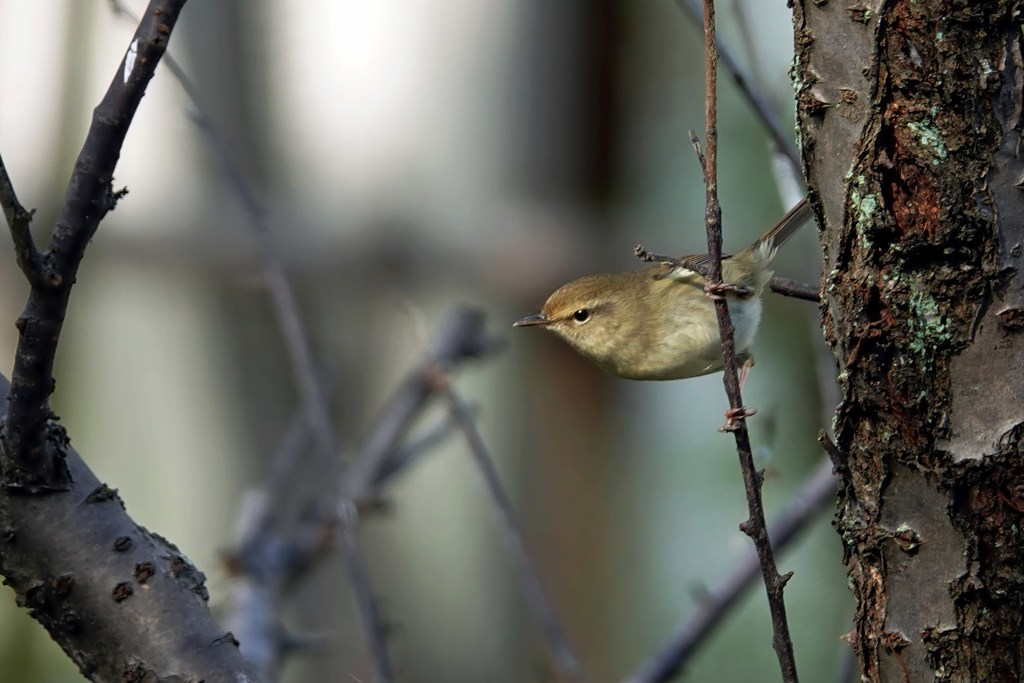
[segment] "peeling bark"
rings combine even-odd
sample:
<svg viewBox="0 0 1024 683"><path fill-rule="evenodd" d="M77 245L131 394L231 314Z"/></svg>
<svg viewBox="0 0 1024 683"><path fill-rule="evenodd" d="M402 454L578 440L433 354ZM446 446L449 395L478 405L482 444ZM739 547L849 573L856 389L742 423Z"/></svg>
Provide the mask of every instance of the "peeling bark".
<svg viewBox="0 0 1024 683"><path fill-rule="evenodd" d="M835 525L843 540L851 587L857 601L855 629L850 638L859 658L861 676L868 681L1022 680L1024 657L1024 466L1020 444L1024 428L1024 281L1020 274L1024 221L1024 164L1021 160L1021 3L1009 0L877 0L854 3L800 0L794 9L796 56L794 76L805 167L822 222L825 259L823 328L839 364L842 398L835 417L836 441L846 458Z"/></svg>

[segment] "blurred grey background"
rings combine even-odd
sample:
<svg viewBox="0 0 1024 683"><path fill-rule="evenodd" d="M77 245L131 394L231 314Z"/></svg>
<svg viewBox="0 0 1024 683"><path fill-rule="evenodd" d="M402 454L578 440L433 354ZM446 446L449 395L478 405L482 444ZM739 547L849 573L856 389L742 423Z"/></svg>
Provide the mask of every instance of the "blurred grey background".
<svg viewBox="0 0 1024 683"><path fill-rule="evenodd" d="M703 250L703 189L686 131L704 125L701 34L669 0L436 0L390 1L192 0L169 48L186 68L264 202L277 245L295 281L317 353L339 371L336 424L351 455L403 373L415 366L446 310L460 302L482 307L508 342L505 353L467 368L456 379L463 394L481 407L480 424L519 511L529 547L573 643L596 681L619 680L655 651L701 597L752 545L736 528L747 512L732 439L716 432L727 404L719 375L678 382L636 383L605 376L547 334L510 327L564 281L586 273L637 268L633 244L668 254ZM297 401L284 348L263 288L259 256L238 201L189 117L190 102L164 68L160 68L129 134L114 183L131 191L101 226L79 273L58 357L55 407L84 459L122 496L135 520L175 541L207 574L215 608L223 603L230 583L220 557L232 545L242 494L256 485ZM451 439L392 488L393 511L363 527L373 573L395 631L391 641L401 680L460 682L549 681L544 646L523 606L489 501L459 439ZM90 118L135 29L100 0L0 1L0 151L42 238L53 222ZM745 400L760 410L751 423L770 517L820 461L816 432L829 418L816 369L821 342L815 305L769 295ZM786 593L798 662L805 680L828 680L837 669L850 609L839 543L825 514L779 565L796 573ZM763 130L723 75L720 122L720 183L727 251L743 247L784 212ZM285 675L289 681L367 680L366 659L340 562L331 558L297 591L286 621L296 631L330 634L326 650L290 660ZM778 680L763 587L758 586L686 671L685 681ZM736 1L722 0L718 12L723 35L756 70L785 121L791 117L791 25L785 2L746 1L749 41L737 23ZM0 682L79 681L79 673L6 591L0 603ZM5 235L0 242L0 365L9 375L26 288ZM819 256L812 228L788 245L777 261L777 274L817 283Z"/></svg>

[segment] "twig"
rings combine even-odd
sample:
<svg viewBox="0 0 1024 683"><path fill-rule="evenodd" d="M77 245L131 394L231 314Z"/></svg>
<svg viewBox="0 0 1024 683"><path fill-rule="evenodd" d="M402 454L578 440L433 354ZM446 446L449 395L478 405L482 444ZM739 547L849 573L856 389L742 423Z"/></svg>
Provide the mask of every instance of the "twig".
<svg viewBox="0 0 1024 683"><path fill-rule="evenodd" d="M794 280L785 278L772 277L769 282L769 288L776 293L784 296L798 298L816 303L820 302L819 289L815 286Z"/></svg>
<svg viewBox="0 0 1024 683"><path fill-rule="evenodd" d="M653 657L644 663L637 672L627 679L626 683L662 683L676 676L702 644L751 586L761 572L758 554L750 553L709 593L670 641ZM771 526L769 536L773 547L780 551L788 546L835 497L836 484L829 461L823 461L788 503Z"/></svg>
<svg viewBox="0 0 1024 683"><path fill-rule="evenodd" d="M387 647L388 631L372 588L368 567L359 542L358 511L355 505L346 497L342 496L338 503L338 515L339 519L338 532L342 547L342 557L345 563L364 628L367 633L367 645L370 650L370 661L375 683L382 683L393 680L393 672Z"/></svg>
<svg viewBox="0 0 1024 683"><path fill-rule="evenodd" d="M33 239L30 228L34 210L25 210L18 199L2 157L0 155L0 203L10 230L15 250L17 264L33 287L42 286L41 258Z"/></svg>
<svg viewBox="0 0 1024 683"><path fill-rule="evenodd" d="M249 495L237 552L229 558L229 566L239 575L234 584L229 627L241 640L243 651L269 681L275 679L283 657L290 649L291 636L281 627L280 606L285 588L295 584L323 553L325 525L323 519L288 524L280 520L283 508L308 507L303 501L289 501L286 485L309 460L303 458L311 434L304 406L296 411L272 460L261 489ZM353 487L350 500L358 504L357 513L377 503L383 484L452 431L451 419L412 444L398 448L406 428L428 404L436 389L432 374L420 369L410 374L388 402L367 444L346 472L349 479L359 471L355 466L369 457L374 461L366 470L374 476L366 489ZM440 363L452 371L469 359L481 357L499 348L498 340L486 330L482 312L470 309L456 309L446 320L432 349L423 364ZM337 529L339 543L352 545L358 519L347 506L338 510L341 528ZM388 632L377 605L362 593L356 598L372 623L381 624L382 636ZM345 558L347 569L365 581L369 576L360 558ZM419 399L410 411L410 393ZM373 662L383 661L379 652ZM427 383L429 391L418 392ZM404 419L394 419L400 412ZM382 459L377 469L377 456Z"/></svg>
<svg viewBox="0 0 1024 683"><path fill-rule="evenodd" d="M840 474L848 473L848 468L847 459L843 453L824 429L819 431L817 439L818 443L824 448L836 472Z"/></svg>
<svg viewBox="0 0 1024 683"><path fill-rule="evenodd" d="M228 567L236 576L231 585L232 595L230 612L226 616L226 624L239 640L242 653L267 682L277 679L283 654L294 649L296 639L281 626L280 605L285 590L299 579L325 555L333 525L318 520L284 529L271 530L269 522L275 502L262 490L246 497L241 523L242 529L238 551L227 558Z"/></svg>
<svg viewBox="0 0 1024 683"><path fill-rule="evenodd" d="M540 625L555 665L564 679L583 682L587 678L549 601L537 573L530 560L516 520L512 503L504 489L487 447L463 401L451 387L448 378L442 371L438 370L436 377L437 384L445 393L451 415L464 435L476 465L482 476L500 517L505 543L515 562L521 586L527 605Z"/></svg>
<svg viewBox="0 0 1024 683"><path fill-rule="evenodd" d="M24 311L16 323L20 333L8 399L6 422L1 435L5 485L31 492L68 489L70 481L62 455L63 439L54 437L49 400L54 388L53 365L71 291L84 251L103 218L117 200L110 184L122 146L147 85L163 55L184 0L152 0L100 104L95 108L90 128L71 175L65 201L41 260L41 273L30 277L32 286ZM12 226L21 256L34 260L27 246L26 227Z"/></svg>
<svg viewBox="0 0 1024 683"><path fill-rule="evenodd" d="M478 358L499 348L500 340L485 329L483 312L470 308L458 308L449 315L433 347L420 367L410 374L387 402L373 432L347 470L344 485L347 495L358 503L371 502L377 498L379 485L390 466L398 445L412 423L427 403L439 390L436 378L439 366L447 373L466 360Z"/></svg>
<svg viewBox="0 0 1024 683"><path fill-rule="evenodd" d="M724 369L724 383L730 406L729 415L745 486L749 516L739 527L753 540L758 555L766 589L773 627L773 643L779 662L783 680L792 683L798 680L783 596L784 586L792 574L779 575L767 531L761 494L762 475L755 468L745 417L750 414L743 406L735 354L734 329L725 296L713 296L720 331ZM706 154L702 156L696 144L706 187L706 223L709 263L706 287L710 293L720 292L724 284L722 278L722 237L721 214L717 193L717 55L715 29L714 0L704 0L705 76L705 116Z"/></svg>
<svg viewBox="0 0 1024 683"><path fill-rule="evenodd" d="M781 295L811 301L816 303L820 302L818 289L811 285L790 279L772 277L769 282L769 288L774 292ZM686 257L680 258L650 252L638 243L634 248L634 253L639 260L650 263L660 263L697 271L703 276L707 277L708 269L700 264ZM699 160L703 158L698 141L693 139L694 148Z"/></svg>
<svg viewBox="0 0 1024 683"><path fill-rule="evenodd" d="M716 49L723 65L733 79L744 98L748 101L757 117L765 127L774 143L790 162L797 177L802 177L802 169L798 151L788 128L781 125L770 103L764 95L751 85L745 76L737 58L727 44L720 44ZM699 0L676 0L676 4L698 27L703 25L703 11Z"/></svg>
<svg viewBox="0 0 1024 683"><path fill-rule="evenodd" d="M426 453L432 450L451 437L458 430L458 425L453 418L449 415L428 429L414 441L400 447L386 460L378 471L372 486L373 500L379 499L381 488L395 476L404 471ZM471 417L475 419L480 411L478 405L468 405ZM364 499L358 499L361 505Z"/></svg>
<svg viewBox="0 0 1024 683"><path fill-rule="evenodd" d="M280 616L281 603L286 587L293 585L323 556L330 527L317 519L311 523L286 525L282 520L289 498L288 485L299 471L309 447L310 429L304 406L300 406L291 420L268 466L262 487L245 495L239 522L239 540L237 550L226 558L228 567L233 573L231 609L226 616L227 625L240 641L240 647L246 659L254 665L266 681L277 680L283 655L293 649L294 638L282 627Z"/></svg>
<svg viewBox="0 0 1024 683"><path fill-rule="evenodd" d="M269 464L261 488L245 495L240 517L237 550L226 557L227 564L233 575L231 608L226 617L226 624L239 640L242 653L266 681L277 680L284 654L296 651L299 639L287 632L281 624L281 603L286 589L301 579L325 553L334 524L318 519L297 521L283 519L288 509L303 505L305 501L296 500L289 487L307 459L310 437L309 420L301 404L293 416ZM333 375L324 391L334 390Z"/></svg>
<svg viewBox="0 0 1024 683"><path fill-rule="evenodd" d="M287 487L293 481L307 459L303 457L308 453L310 437L310 421L304 404L300 404L290 419L285 431L266 468L262 486L249 497L256 501L261 501L241 533L239 545L241 555L248 546L265 542L275 520L280 517L292 494ZM332 371L323 371L325 399L329 401L335 389L336 377Z"/></svg>
<svg viewBox="0 0 1024 683"><path fill-rule="evenodd" d="M221 165L222 171L233 187L260 248L268 288L281 331L283 335L296 384L306 411L321 460L325 467L331 467L338 456L338 443L317 372L311 345L300 313L295 293L283 264L272 242L265 212L248 184L240 167L211 118L200 105L196 90L183 70L173 59L168 59L168 66L191 100L195 109L192 119L206 139ZM359 570L366 565L356 531L347 528L340 536L340 547L348 568L355 571L349 575L369 649L374 656L373 666L377 681L390 681L392 668L387 658L386 648L381 641L386 629L378 620L378 611L373 607L374 597L367 573ZM109 0L113 12L130 17L130 13L116 0ZM340 490L338 508L345 509L350 503Z"/></svg>

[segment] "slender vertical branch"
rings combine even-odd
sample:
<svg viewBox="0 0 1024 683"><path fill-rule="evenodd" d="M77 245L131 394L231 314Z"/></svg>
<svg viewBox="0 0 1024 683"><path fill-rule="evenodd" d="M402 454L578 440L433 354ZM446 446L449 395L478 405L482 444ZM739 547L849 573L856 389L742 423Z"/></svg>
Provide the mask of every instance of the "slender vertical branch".
<svg viewBox="0 0 1024 683"><path fill-rule="evenodd" d="M723 65L729 74L757 117L765 127L774 143L787 159L798 177L802 177L802 168L798 151L794 142L792 132L789 127L781 124L765 94L751 83L744 73L739 60L727 45L717 45L716 50ZM676 4L695 24L701 25L703 16L700 0L676 0Z"/></svg>
<svg viewBox="0 0 1024 683"><path fill-rule="evenodd" d="M169 39L185 0L153 0L149 5L100 104L95 108L90 128L70 178L65 201L43 254L37 258L28 236L27 218L12 207L14 221L11 225L22 268L28 268L31 291L17 325L20 334L14 363L5 421L0 437L4 485L32 492L68 489L69 475L62 456L67 439L51 419L49 398L54 388L53 366L73 284L86 248L104 216L113 208L121 194L113 191L111 183L122 146L148 84L165 51Z"/></svg>
<svg viewBox="0 0 1024 683"><path fill-rule="evenodd" d="M724 368L723 379L730 406L730 422L736 445L745 487L749 517L739 527L753 540L760 563L766 589L773 627L773 642L784 681L794 683L798 680L783 596L784 587L791 575L779 576L768 534L761 495L762 474L755 467L745 418L749 414L743 406L736 357L733 325L724 293L728 286L722 281L722 237L721 210L717 194L717 65L718 59L715 31L714 0L704 0L705 80L705 152L702 163L706 193L706 209L705 213L709 260L706 286L714 301L720 332Z"/></svg>
<svg viewBox="0 0 1024 683"><path fill-rule="evenodd" d="M19 201L1 155L0 157L0 204L9 227L15 249L16 258L18 265L32 286L41 286L41 258L32 237L30 230L31 222L34 211L26 210Z"/></svg>

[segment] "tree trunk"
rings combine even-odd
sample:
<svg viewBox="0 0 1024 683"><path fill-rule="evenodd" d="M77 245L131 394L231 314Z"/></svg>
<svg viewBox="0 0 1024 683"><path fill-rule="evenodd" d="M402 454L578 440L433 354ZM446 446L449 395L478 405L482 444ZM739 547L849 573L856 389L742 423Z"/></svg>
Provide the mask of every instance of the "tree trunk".
<svg viewBox="0 0 1024 683"><path fill-rule="evenodd" d="M1019 271L1024 230L1024 165L1021 161L1021 3L1008 0L855 0L851 2L797 0L794 12L798 114L807 174L824 230L824 327L839 364L842 398L834 421L842 481L835 525L842 538L851 586L857 603L851 642L857 653L861 675L865 681L1017 681L1024 675L1024 462L1020 459L1024 414L1024 282Z"/></svg>

